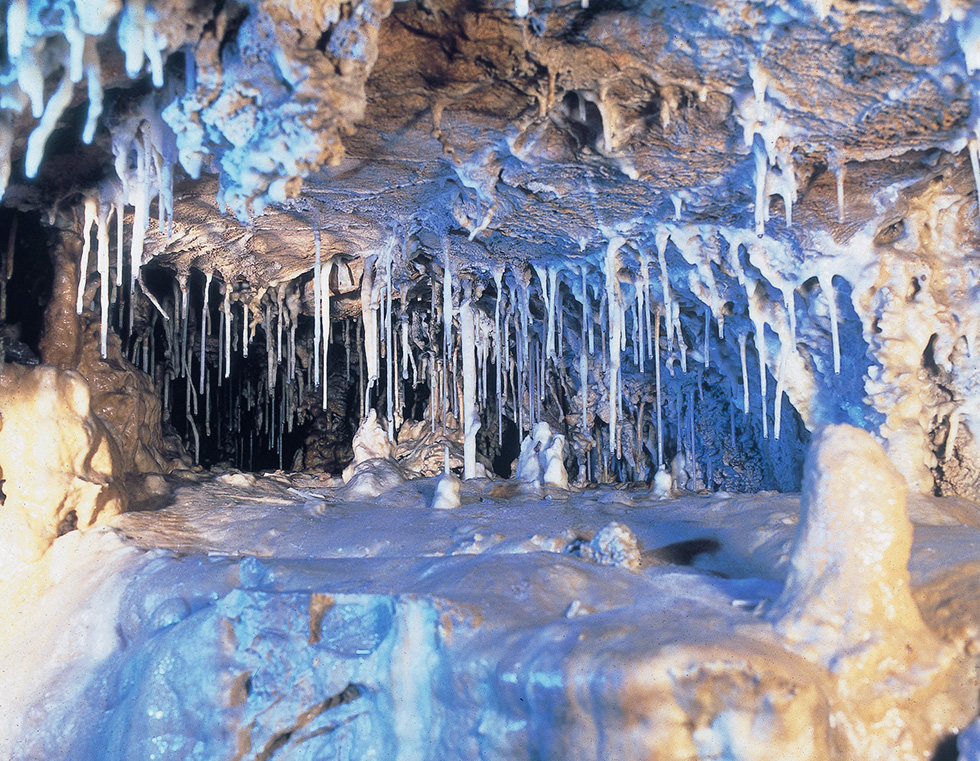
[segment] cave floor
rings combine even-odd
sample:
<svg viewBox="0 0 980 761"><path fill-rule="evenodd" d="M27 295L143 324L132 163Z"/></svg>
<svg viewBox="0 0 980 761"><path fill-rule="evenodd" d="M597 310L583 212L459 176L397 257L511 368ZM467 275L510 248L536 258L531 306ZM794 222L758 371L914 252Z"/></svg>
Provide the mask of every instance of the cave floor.
<svg viewBox="0 0 980 761"><path fill-rule="evenodd" d="M482 480L464 481L458 509L431 510L437 479L405 481L379 495L358 493L338 480L297 473L234 474L214 476L186 473L167 476L166 496L93 531L67 533L31 571L0 586L8 603L0 634L5 689L0 695L0 752L8 758L638 758L657 747L664 758L710 757L734 737L757 737L745 758L766 758L777 746L784 757L807 758L829 742L815 717L826 711L824 678L814 666L785 649L761 614L781 591L798 514L799 495L687 495L659 501L645 488L594 487L569 491ZM910 567L917 602L928 625L967 653L980 651L980 603L972 592L980 578L980 506L964 500L912 496L908 507L917 531ZM640 544L639 569L588 560L589 539L612 521L628 526ZM738 720L768 712L768 731L738 730Z"/></svg>

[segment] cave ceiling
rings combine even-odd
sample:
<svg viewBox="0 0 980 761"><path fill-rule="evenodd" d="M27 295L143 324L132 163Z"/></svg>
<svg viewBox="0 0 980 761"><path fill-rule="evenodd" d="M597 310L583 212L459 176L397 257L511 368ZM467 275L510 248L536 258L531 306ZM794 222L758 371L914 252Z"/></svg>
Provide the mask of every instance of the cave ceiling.
<svg viewBox="0 0 980 761"><path fill-rule="evenodd" d="M665 220L754 230L787 242L799 260L818 248L818 230L841 242L870 222L885 231L902 217L901 201L882 202L875 193L936 177L966 194L973 188L965 146L974 133L976 35L969 7L948 3L835 2L546 3L524 9L506 4L435 2L292 3L267 1L254 3L157 2L141 8L144 49L157 48L160 63L128 43L137 4L105 3L99 16L85 3L52 2L25 34L46 66L48 93L72 65L71 25L95 48L105 105L92 146L80 143L91 94L80 81L48 145L38 178L25 181L23 161L34 120L29 88L8 64L7 105L19 99L22 110L4 112L12 127L10 205L77 206L77 195L113 174L112 145L145 111L161 112L178 137L165 159L178 159L171 235L151 225L145 259L156 254L177 269L214 269L252 281L277 281L311 266L313 225L323 230L325 250L356 256L395 234L436 255L445 244L474 270L488 271L494 262L566 260L601 251L614 232L641 244ZM760 223L754 211L759 174L767 184L769 217Z"/></svg>

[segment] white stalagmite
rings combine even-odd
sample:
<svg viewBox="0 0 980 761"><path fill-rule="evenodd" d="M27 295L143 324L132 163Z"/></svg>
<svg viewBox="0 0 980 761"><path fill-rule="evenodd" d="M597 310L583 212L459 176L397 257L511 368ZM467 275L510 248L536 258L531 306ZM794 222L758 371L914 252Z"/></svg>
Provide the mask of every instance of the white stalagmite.
<svg viewBox="0 0 980 761"><path fill-rule="evenodd" d="M476 436L481 426L476 401L476 389L477 381L475 315L470 288L466 288L467 293L460 308L460 344L462 360L463 410L462 416L464 438L463 479L469 479L476 477Z"/></svg>
<svg viewBox="0 0 980 761"><path fill-rule="evenodd" d="M91 232L92 226L96 219L98 207L95 197L87 197L84 203L82 234L82 246L76 304L76 313L81 315L84 304L84 295L91 248Z"/></svg>

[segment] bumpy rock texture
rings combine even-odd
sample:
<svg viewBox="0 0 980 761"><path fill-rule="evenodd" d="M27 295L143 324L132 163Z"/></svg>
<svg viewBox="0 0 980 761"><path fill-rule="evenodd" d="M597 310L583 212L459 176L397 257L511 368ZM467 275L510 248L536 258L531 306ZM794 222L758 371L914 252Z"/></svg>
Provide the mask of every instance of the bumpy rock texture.
<svg viewBox="0 0 980 761"><path fill-rule="evenodd" d="M155 354L189 411L175 415L188 446L222 448L247 430L225 418L215 443L208 408L241 412L219 394L273 398L248 434L291 463L288 435L271 427L315 407L285 376L284 342L298 327L297 363L309 374L324 344L335 364L341 324L359 316L365 359L353 382L398 428L410 404L407 378L428 383L430 410L456 378L452 314L468 281L486 333L516 345L503 361L497 348L479 358L486 393L504 409L484 413L482 454L499 456L507 424L527 432L541 419L567 436L573 472L593 478L649 478L667 458L683 453L692 486L751 489L798 487L806 428L844 421L877 434L912 489L978 496L980 271L975 180L980 119L976 9L963 2L763 2L469 4L448 0L331 2L103 3L59 0L48 9L20 0L7 9L8 68L0 102L0 155L10 158L7 203L49 209L52 222L69 226L81 194L98 200L97 230L126 210L124 257L110 259L118 279L152 259L175 279L136 290L155 294L168 343ZM258 335L270 360L264 382L253 371L250 389L215 392L221 373L219 323L227 317L237 358ZM312 327L326 294L331 296L322 344ZM212 368L206 382L189 382L196 362ZM655 365L665 377L663 393L652 390ZM447 278L449 301L436 293Z"/></svg>

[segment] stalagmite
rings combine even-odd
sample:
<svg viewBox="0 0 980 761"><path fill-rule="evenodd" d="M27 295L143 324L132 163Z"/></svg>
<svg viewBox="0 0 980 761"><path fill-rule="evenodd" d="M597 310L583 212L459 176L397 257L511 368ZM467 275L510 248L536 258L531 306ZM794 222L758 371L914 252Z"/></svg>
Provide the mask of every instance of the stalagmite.
<svg viewBox="0 0 980 761"><path fill-rule="evenodd" d="M84 203L84 213L82 229L82 244L81 259L79 267L79 279L76 303L76 313L81 315L84 305L84 297L91 247L91 230L97 215L97 200L93 197L87 197Z"/></svg>

